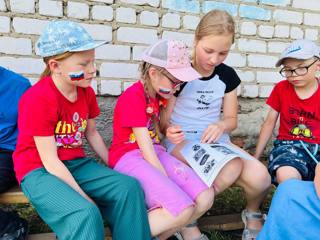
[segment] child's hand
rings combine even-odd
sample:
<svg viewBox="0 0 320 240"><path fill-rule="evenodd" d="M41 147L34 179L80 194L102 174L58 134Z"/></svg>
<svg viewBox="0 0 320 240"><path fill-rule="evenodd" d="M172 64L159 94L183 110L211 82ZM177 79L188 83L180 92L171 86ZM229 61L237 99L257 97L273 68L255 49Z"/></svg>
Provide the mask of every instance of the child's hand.
<svg viewBox="0 0 320 240"><path fill-rule="evenodd" d="M205 130L202 135L201 139L201 143L213 143L217 141L222 135L224 133L225 127L223 122L219 122L211 124L205 129Z"/></svg>
<svg viewBox="0 0 320 240"><path fill-rule="evenodd" d="M183 132L180 126L176 125L171 125L171 126L167 128L166 133L166 137L168 138L170 142L174 144L178 144L183 141L185 137Z"/></svg>
<svg viewBox="0 0 320 240"><path fill-rule="evenodd" d="M320 163L318 163L315 170L315 174L314 183L317 194L320 199Z"/></svg>

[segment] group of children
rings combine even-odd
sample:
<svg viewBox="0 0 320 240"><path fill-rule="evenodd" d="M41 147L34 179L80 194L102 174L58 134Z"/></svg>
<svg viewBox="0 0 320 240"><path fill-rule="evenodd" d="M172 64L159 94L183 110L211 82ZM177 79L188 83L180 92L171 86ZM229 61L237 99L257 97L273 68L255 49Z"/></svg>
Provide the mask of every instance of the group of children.
<svg viewBox="0 0 320 240"><path fill-rule="evenodd" d="M320 130L315 127L319 124L319 97L318 80L315 76L319 66L319 48L311 42L305 40L296 42L286 49L277 65L283 65L280 73L287 79L277 84L267 102L271 107L261 131L254 160L246 160L236 157L224 166L211 186L207 186L188 165L181 152L188 140L206 144L221 142L232 145L228 134L237 127L237 88L241 82L234 69L224 64L235 38L235 25L231 16L225 11L213 10L206 14L198 24L193 45L193 53L190 59L186 45L181 41L161 40L145 50L140 67L141 79L125 90L119 98L114 110L113 137L109 152L96 128L95 118L100 113L94 92L89 85L96 74L94 49L105 43L94 41L82 27L70 21L60 20L50 22L37 42L38 54L43 57L46 67L39 81L24 94L20 101L18 118L19 132L16 149L13 156L16 175L23 191L44 221L50 226L59 239L104 240L103 220L108 221L114 239L129 240L166 239L175 234L181 240L204 240L208 239L197 227L196 220L212 206L215 197L233 184L243 187L247 201L246 209L242 211L242 219L245 225L242 240L256 239L264 221L264 216L259 209L272 181L278 184L289 178L313 180L318 150ZM271 154L268 169L258 160L271 136L279 115L281 120L279 134ZM85 156L82 146L84 136L93 149L109 168Z"/></svg>

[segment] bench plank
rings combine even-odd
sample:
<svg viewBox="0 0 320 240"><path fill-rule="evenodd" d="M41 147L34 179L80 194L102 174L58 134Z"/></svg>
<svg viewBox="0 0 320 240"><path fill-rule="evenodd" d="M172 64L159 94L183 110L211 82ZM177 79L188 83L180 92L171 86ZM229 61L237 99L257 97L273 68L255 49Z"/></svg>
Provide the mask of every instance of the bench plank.
<svg viewBox="0 0 320 240"><path fill-rule="evenodd" d="M4 193L0 194L0 203L3 204L23 203L29 203L28 199L25 196L18 186L16 186Z"/></svg>
<svg viewBox="0 0 320 240"><path fill-rule="evenodd" d="M28 240L57 240L56 236L52 233L44 233L42 234L33 234L28 236ZM107 236L106 235L105 240L111 240L113 239L109 236Z"/></svg>

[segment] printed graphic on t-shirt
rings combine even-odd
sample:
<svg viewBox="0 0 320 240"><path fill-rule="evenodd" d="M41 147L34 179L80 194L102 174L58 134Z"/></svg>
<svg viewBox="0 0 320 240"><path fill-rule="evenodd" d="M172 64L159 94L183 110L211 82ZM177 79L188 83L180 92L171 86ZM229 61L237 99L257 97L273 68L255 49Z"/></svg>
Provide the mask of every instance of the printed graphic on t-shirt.
<svg viewBox="0 0 320 240"><path fill-rule="evenodd" d="M64 120L59 121L56 126L55 131L55 136L56 142L58 147L71 148L76 148L82 146L82 140L87 124L87 123L86 119L81 118L78 112L74 112L72 119L72 123Z"/></svg>
<svg viewBox="0 0 320 240"><path fill-rule="evenodd" d="M290 123L290 124L294 126L291 128L290 133L294 138L313 138L312 129L311 131L312 122L316 119L315 112L309 112L302 109L300 109L293 107L289 107Z"/></svg>
<svg viewBox="0 0 320 240"><path fill-rule="evenodd" d="M150 119L147 125L148 131L149 129L149 134L151 138L154 143L160 143L160 138L153 126L152 120ZM135 143L136 142L136 138L134 133L132 132L129 136L129 141L127 142L131 143Z"/></svg>
<svg viewBox="0 0 320 240"><path fill-rule="evenodd" d="M198 95L196 99L198 104L196 108L199 110L201 110L208 109L210 104L213 102L213 95L214 91L213 90L207 91L202 91L198 90L197 92L197 96Z"/></svg>

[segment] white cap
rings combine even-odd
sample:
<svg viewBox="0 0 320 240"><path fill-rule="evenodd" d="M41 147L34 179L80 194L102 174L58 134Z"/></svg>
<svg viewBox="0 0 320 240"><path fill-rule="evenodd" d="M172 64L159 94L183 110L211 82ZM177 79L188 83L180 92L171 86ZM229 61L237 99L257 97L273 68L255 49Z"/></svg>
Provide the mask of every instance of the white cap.
<svg viewBox="0 0 320 240"><path fill-rule="evenodd" d="M277 62L275 66L278 67L282 64L283 60L287 58L291 58L304 60L309 59L315 56L320 58L320 48L313 42L309 40L301 39L303 40L297 40L291 43L282 53L280 58Z"/></svg>

